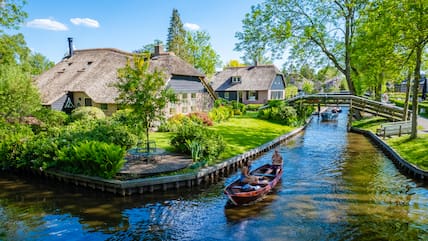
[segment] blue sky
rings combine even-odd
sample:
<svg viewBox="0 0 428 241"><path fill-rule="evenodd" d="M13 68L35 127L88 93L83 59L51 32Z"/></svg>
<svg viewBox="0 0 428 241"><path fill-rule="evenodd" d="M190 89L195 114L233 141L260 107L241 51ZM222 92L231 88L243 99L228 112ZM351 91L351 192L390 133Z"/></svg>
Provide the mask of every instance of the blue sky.
<svg viewBox="0 0 428 241"><path fill-rule="evenodd" d="M28 46L35 52L41 53L54 62L59 62L67 51L67 37L73 37L75 49L100 48L115 48L130 52L154 41L156 39L166 42L168 29L173 8L178 9L182 22L187 26L187 30L194 28L208 32L211 37L211 45L220 56L224 64L232 59L239 59L243 54L233 50L236 42L235 33L242 30L242 20L246 13L250 12L250 8L263 0L131 0L74 0L70 1L60 0L30 0L23 8L29 14L26 23L17 31L24 34Z"/></svg>

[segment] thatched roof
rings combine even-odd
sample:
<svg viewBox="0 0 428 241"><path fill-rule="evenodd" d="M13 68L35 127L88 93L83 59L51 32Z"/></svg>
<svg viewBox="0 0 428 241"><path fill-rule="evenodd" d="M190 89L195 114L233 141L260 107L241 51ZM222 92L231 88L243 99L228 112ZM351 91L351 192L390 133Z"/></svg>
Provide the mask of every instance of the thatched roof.
<svg viewBox="0 0 428 241"><path fill-rule="evenodd" d="M241 67L231 67L227 68L213 76L210 82L212 86L215 91L243 91L252 90L257 91L270 89L271 85L277 75L283 75L274 65L257 65L259 66ZM232 83L231 78L238 75L241 79L241 83Z"/></svg>
<svg viewBox="0 0 428 241"><path fill-rule="evenodd" d="M42 103L46 105L50 105L68 92L84 92L94 101L98 103L114 103L118 93L117 89L112 84L118 81L117 74L117 69L124 67L129 59L132 59L133 54L116 49L105 48L101 49L97 49L75 50L73 56L65 58L52 68L41 75L35 80L42 95ZM167 79L171 79L171 75L204 77L201 73L188 63L180 58L171 53L164 53L152 57L150 67L153 71L154 67L164 72Z"/></svg>

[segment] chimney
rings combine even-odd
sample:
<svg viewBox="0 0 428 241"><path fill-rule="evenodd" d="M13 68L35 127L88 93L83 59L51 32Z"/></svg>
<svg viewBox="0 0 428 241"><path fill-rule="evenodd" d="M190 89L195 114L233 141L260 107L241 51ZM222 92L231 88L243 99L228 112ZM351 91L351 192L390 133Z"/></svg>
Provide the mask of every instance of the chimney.
<svg viewBox="0 0 428 241"><path fill-rule="evenodd" d="M161 44L157 44L156 46L155 44L154 51L154 56L158 56L164 53L163 45Z"/></svg>
<svg viewBox="0 0 428 241"><path fill-rule="evenodd" d="M69 58L73 56L73 38L69 37L68 38L69 52L69 56L68 56Z"/></svg>

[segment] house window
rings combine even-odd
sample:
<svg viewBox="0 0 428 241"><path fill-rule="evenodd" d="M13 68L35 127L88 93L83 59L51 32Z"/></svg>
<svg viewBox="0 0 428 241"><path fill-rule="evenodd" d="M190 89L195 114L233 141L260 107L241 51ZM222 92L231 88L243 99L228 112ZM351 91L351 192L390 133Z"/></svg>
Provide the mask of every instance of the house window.
<svg viewBox="0 0 428 241"><path fill-rule="evenodd" d="M194 99L198 96L197 95L196 93L191 93L191 98Z"/></svg>
<svg viewBox="0 0 428 241"><path fill-rule="evenodd" d="M108 104L103 103L105 104L100 104L100 108L103 110L108 110Z"/></svg>
<svg viewBox="0 0 428 241"><path fill-rule="evenodd" d="M229 92L224 92L224 99L229 100L230 96L229 97Z"/></svg>
<svg viewBox="0 0 428 241"><path fill-rule="evenodd" d="M232 84L240 83L241 81L241 76L232 76L231 79Z"/></svg>
<svg viewBox="0 0 428 241"><path fill-rule="evenodd" d="M182 100L187 100L188 96L188 93L182 93Z"/></svg>
<svg viewBox="0 0 428 241"><path fill-rule="evenodd" d="M276 99L283 99L283 91L271 91L271 99L275 100Z"/></svg>
<svg viewBox="0 0 428 241"><path fill-rule="evenodd" d="M192 112L196 112L196 106L191 106L191 110Z"/></svg>
<svg viewBox="0 0 428 241"><path fill-rule="evenodd" d="M247 100L252 101L256 101L258 98L258 92L256 91L248 91L247 94Z"/></svg>
<svg viewBox="0 0 428 241"><path fill-rule="evenodd" d="M89 98L85 98L85 106L92 106L92 100Z"/></svg>
<svg viewBox="0 0 428 241"><path fill-rule="evenodd" d="M187 106L183 106L182 109L182 113L187 113L187 109L188 110Z"/></svg>

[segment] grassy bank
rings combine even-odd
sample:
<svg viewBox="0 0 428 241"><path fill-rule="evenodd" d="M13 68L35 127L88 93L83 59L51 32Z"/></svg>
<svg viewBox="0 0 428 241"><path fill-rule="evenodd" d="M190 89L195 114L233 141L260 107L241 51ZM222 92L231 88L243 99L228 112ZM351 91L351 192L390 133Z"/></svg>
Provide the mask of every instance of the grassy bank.
<svg viewBox="0 0 428 241"><path fill-rule="evenodd" d="M409 135L405 135L400 137L396 136L391 137L386 139L385 142L395 150L402 158L424 170L428 170L428 158L425 153L428 153L428 134L418 134L418 138L411 140L409 139ZM376 134L376 129L381 127L379 126L386 121L385 119L377 117L371 117L356 121L353 122L353 127L370 131Z"/></svg>
<svg viewBox="0 0 428 241"><path fill-rule="evenodd" d="M222 135L226 143L226 150L220 157L220 161L242 153L272 140L277 137L289 132L295 128L293 127L285 126L281 124L278 124L264 120L257 119L254 113L250 112L246 114L247 115L234 117L225 122L217 123L213 126L209 128ZM156 141L157 147L172 151L172 148L169 141L174 133L156 132L151 134L151 139Z"/></svg>

